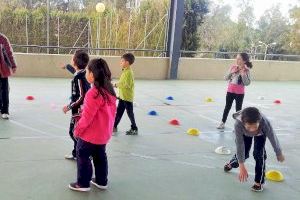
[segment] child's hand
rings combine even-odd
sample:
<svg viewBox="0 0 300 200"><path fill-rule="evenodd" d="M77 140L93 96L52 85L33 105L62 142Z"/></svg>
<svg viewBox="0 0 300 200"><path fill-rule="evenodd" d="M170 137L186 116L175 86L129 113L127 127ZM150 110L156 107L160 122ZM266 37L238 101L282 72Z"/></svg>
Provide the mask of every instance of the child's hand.
<svg viewBox="0 0 300 200"><path fill-rule="evenodd" d="M283 154L281 154L277 156L277 160L280 162L282 162L286 159L285 158Z"/></svg>
<svg viewBox="0 0 300 200"><path fill-rule="evenodd" d="M62 69L66 69L66 65L62 63L59 63L59 67Z"/></svg>
<svg viewBox="0 0 300 200"><path fill-rule="evenodd" d="M232 66L230 70L230 73L235 73L239 71L239 68L236 66Z"/></svg>
<svg viewBox="0 0 300 200"><path fill-rule="evenodd" d="M65 114L70 110L68 106L64 106L63 109L63 111Z"/></svg>
<svg viewBox="0 0 300 200"><path fill-rule="evenodd" d="M246 169L244 165L240 165L240 169L239 178L240 182L244 182L247 181L248 175L247 169Z"/></svg>

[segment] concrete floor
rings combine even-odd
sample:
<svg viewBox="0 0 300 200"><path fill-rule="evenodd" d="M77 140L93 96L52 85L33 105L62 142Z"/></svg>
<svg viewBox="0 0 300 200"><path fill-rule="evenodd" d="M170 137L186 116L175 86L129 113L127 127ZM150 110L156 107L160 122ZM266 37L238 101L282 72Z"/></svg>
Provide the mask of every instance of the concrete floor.
<svg viewBox="0 0 300 200"><path fill-rule="evenodd" d="M176 199L180 200L199 199L234 200L242 199L246 200L265 199L299 199L300 191L300 174L299 170L300 162L300 103L300 82L254 82L247 89L244 106L257 106L270 118L279 137L286 159L285 164L278 163L269 142L267 144L268 159L267 169L278 169L285 175L285 181L280 183L267 181L264 193L255 193L250 190L254 176L254 162L253 157L246 162L250 175L248 182L241 184L237 178L237 169L228 174L223 172L223 165L232 156L222 156L214 153L214 149L221 145L226 146L235 151L234 136L232 132L233 120L229 118L226 130L222 132L217 131L215 127L221 117L225 102L226 83L222 81L136 81L136 103L135 112L140 132L139 136L125 136L124 132L129 128L129 121L125 115L119 127L120 133L112 139L108 146L109 168L109 189L105 191L100 191L94 188L88 193L81 193L70 191L66 186L76 178L76 162L64 160L64 155L70 152L72 143L68 136L69 115L64 115L61 110L62 106L67 103L70 92L70 81L66 79L12 78L10 82L11 86L11 121L0 120L0 200L7 200L54 200L61 199L65 200L90 199L114 200L127 199L133 200ZM198 128L203 133L198 137L186 135L186 130L192 127ZM181 123L180 127L169 126L168 121L176 117ZM156 110L159 116L147 116L149 110ZM35 100L31 102L24 100L27 95L35 96ZM214 103L205 102L205 97L213 97ZM273 104L274 99L281 99L282 105ZM168 96L173 96L175 100L170 102L164 99ZM258 96L264 96L266 100L257 100Z"/></svg>

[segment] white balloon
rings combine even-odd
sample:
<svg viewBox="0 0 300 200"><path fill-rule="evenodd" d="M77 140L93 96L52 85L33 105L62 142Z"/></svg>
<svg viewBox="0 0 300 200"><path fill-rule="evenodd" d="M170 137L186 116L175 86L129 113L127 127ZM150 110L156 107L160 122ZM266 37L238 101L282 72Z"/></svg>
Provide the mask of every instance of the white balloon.
<svg viewBox="0 0 300 200"><path fill-rule="evenodd" d="M105 10L105 5L102 3L97 3L96 7L96 11L100 13L104 12Z"/></svg>

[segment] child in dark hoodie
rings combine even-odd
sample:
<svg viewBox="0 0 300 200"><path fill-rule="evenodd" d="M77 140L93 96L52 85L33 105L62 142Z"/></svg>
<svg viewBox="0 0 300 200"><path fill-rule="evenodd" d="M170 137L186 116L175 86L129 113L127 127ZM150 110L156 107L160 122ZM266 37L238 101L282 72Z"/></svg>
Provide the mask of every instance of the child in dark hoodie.
<svg viewBox="0 0 300 200"><path fill-rule="evenodd" d="M267 157L265 147L266 138L268 138L276 154L278 162L283 162L285 159L283 154L277 137L274 132L272 127L268 119L263 115L260 112L257 108L253 107L248 107L241 111L234 114L233 116L236 120L235 124L234 131L236 135L236 142L237 152L230 161L224 167L224 172L229 172L233 168L240 168L239 176L239 180L242 182L246 181L248 177L248 173L244 163L247 158L249 158L249 152L251 148L252 142L253 137L254 139L254 148L253 155L256 162L255 169L255 184L250 188L254 191L263 191L263 187L265 175L265 162Z"/></svg>

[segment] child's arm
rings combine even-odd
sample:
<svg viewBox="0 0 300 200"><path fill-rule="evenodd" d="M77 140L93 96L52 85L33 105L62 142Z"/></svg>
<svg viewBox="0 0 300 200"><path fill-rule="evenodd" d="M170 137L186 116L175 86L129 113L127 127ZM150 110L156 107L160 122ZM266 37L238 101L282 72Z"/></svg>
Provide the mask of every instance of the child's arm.
<svg viewBox="0 0 300 200"><path fill-rule="evenodd" d="M250 85L251 82L250 71L246 69L243 69L241 72L241 76L243 84L246 86Z"/></svg>
<svg viewBox="0 0 300 200"><path fill-rule="evenodd" d="M12 47L8 38L6 36L3 41L5 43L3 44L6 51L8 57L8 61L13 72L14 73L16 72L16 68L17 68L15 59L13 53Z"/></svg>
<svg viewBox="0 0 300 200"><path fill-rule="evenodd" d="M236 68L235 70L236 67L235 66L231 66L227 73L224 77L224 78L226 81L230 80L235 72Z"/></svg>
<svg viewBox="0 0 300 200"><path fill-rule="evenodd" d="M281 148L277 137L269 120L265 118L264 117L265 123L264 129L263 132L265 133L269 140L272 146L277 157L277 160L281 162L285 161L284 160L284 156L283 156Z"/></svg>
<svg viewBox="0 0 300 200"><path fill-rule="evenodd" d="M79 98L74 102L71 102L68 106L69 110L70 110L75 107L80 107L78 106L82 105L82 103L84 99L85 93L84 95L83 81L80 79L76 80L78 81L78 86L80 94Z"/></svg>
<svg viewBox="0 0 300 200"><path fill-rule="evenodd" d="M89 90L87 94L86 95L84 103L83 110L81 117L76 127L75 128L74 132L77 137L81 135L82 135L86 128L90 126L90 125L94 119L95 116L99 109L99 99L94 97L98 95L97 94L94 90Z"/></svg>
<svg viewBox="0 0 300 200"><path fill-rule="evenodd" d="M64 66L64 69L67 69L71 74L75 74L76 71L72 65L68 64Z"/></svg>
<svg viewBox="0 0 300 200"><path fill-rule="evenodd" d="M245 148L243 132L243 127L240 122L238 122L236 121L234 129L235 129L236 139L236 144L237 150L236 154L239 164L239 168L240 170L239 175L239 179L241 182L245 182L246 181L248 177L248 173L246 168L244 164L245 160Z"/></svg>

